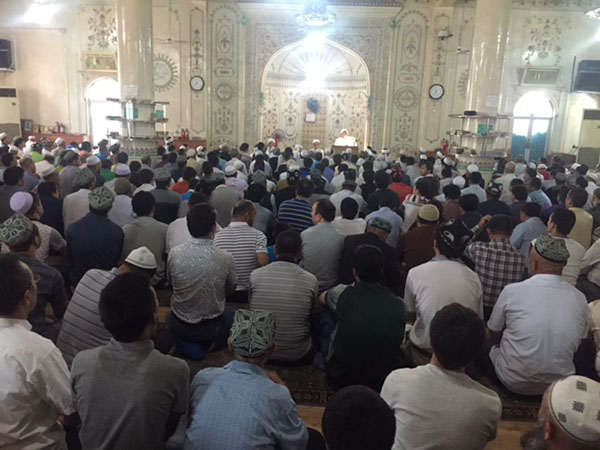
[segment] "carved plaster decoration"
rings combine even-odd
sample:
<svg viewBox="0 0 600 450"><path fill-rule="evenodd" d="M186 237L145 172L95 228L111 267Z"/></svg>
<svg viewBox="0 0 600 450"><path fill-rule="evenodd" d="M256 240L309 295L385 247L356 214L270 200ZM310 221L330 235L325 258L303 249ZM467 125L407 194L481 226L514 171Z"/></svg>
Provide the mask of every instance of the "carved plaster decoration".
<svg viewBox="0 0 600 450"><path fill-rule="evenodd" d="M588 10L594 7L600 6L598 0L513 0L513 6L531 8L567 8L571 9L574 8L580 10Z"/></svg>
<svg viewBox="0 0 600 450"><path fill-rule="evenodd" d="M403 111L409 111L417 107L419 103L420 99L420 95L417 89L413 87L409 86L404 86L397 90L394 96L394 105L399 109Z"/></svg>
<svg viewBox="0 0 600 450"><path fill-rule="evenodd" d="M328 0L328 4L332 5L355 6L387 7L401 7L405 4L405 0ZM288 0L239 0L239 3L255 3L278 4L287 4L291 2Z"/></svg>
<svg viewBox="0 0 600 450"><path fill-rule="evenodd" d="M190 35L189 39L190 43L190 76L202 76L205 80L209 79L204 71L205 65L205 52L204 41L205 11L195 6L190 12L190 21L189 25ZM191 100L191 127L192 135L197 136L201 136L206 134L206 89L200 92L189 89Z"/></svg>
<svg viewBox="0 0 600 450"><path fill-rule="evenodd" d="M469 68L466 68L461 74L458 80L457 87L459 93L461 97L462 98L466 100L467 90L468 85L469 73L470 73Z"/></svg>
<svg viewBox="0 0 600 450"><path fill-rule="evenodd" d="M159 54L154 56L154 83L155 91L160 92L166 91L173 88L178 79L178 66L167 54Z"/></svg>
<svg viewBox="0 0 600 450"><path fill-rule="evenodd" d="M103 5L98 8L92 8L92 16L88 18L89 35L88 36L88 50L111 50L117 48L116 23L115 12L110 8L106 9Z"/></svg>
<svg viewBox="0 0 600 450"><path fill-rule="evenodd" d="M570 18L551 17L527 17L525 23L529 37L529 44L524 54L525 61L531 63L535 61L536 64L552 65L560 62L562 49L561 45L563 30L570 28Z"/></svg>

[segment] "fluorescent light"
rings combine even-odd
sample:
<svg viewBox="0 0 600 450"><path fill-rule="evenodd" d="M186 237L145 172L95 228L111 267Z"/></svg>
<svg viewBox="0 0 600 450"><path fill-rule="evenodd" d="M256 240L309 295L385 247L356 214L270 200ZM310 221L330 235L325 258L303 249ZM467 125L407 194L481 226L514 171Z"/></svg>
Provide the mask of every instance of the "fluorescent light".
<svg viewBox="0 0 600 450"><path fill-rule="evenodd" d="M32 4L23 19L26 22L32 23L36 23L42 25L50 23L58 9L56 5L45 3L44 4L35 2L37 3Z"/></svg>

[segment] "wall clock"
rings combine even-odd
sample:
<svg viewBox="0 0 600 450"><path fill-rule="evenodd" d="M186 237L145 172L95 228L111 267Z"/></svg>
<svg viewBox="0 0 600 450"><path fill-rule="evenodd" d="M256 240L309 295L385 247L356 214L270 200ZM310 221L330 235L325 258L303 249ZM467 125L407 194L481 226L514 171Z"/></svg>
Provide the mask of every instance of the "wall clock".
<svg viewBox="0 0 600 450"><path fill-rule="evenodd" d="M191 89L198 92L202 91L203 87L204 89L205 83L204 79L200 76L193 76L190 80L190 85Z"/></svg>
<svg viewBox="0 0 600 450"><path fill-rule="evenodd" d="M440 84L432 84L429 90L429 94L430 98L434 100L438 100L442 98L445 92L444 87Z"/></svg>

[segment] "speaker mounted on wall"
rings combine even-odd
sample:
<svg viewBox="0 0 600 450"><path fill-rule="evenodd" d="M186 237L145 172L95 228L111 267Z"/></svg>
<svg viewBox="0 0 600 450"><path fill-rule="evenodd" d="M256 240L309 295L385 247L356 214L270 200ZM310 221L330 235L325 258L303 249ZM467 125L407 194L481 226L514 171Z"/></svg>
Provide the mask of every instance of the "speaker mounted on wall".
<svg viewBox="0 0 600 450"><path fill-rule="evenodd" d="M15 69L12 46L12 41L5 39L0 39L0 70L7 71L14 71Z"/></svg>

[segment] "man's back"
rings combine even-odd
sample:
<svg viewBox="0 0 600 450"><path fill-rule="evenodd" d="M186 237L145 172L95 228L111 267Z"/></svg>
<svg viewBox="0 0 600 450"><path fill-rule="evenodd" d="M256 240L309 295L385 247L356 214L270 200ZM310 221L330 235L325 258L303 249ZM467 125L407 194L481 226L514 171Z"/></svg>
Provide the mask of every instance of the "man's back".
<svg viewBox="0 0 600 450"><path fill-rule="evenodd" d="M292 361L302 359L310 350L312 345L309 319L312 308L316 301L318 290L318 282L315 276L300 268L297 264L283 261L277 261L252 272L250 280L251 293L250 304L251 309L273 312L276 318L277 328L276 341L277 349L275 359L285 361Z"/></svg>
<svg viewBox="0 0 600 450"><path fill-rule="evenodd" d="M517 225L514 229L510 240L511 244L519 250L523 256L526 267L529 269L529 261L531 242L532 241L542 235L546 235L548 230L539 217L532 217Z"/></svg>
<svg viewBox="0 0 600 450"><path fill-rule="evenodd" d="M147 247L153 254L157 262L156 279L164 278L165 264L163 257L165 253L165 244L168 225L158 221L151 217L146 216L137 218L131 223L123 227L124 235L124 240L122 252L122 257L123 261L131 251L143 246Z"/></svg>
<svg viewBox="0 0 600 450"><path fill-rule="evenodd" d="M401 236L398 241L397 251L399 258L403 264L403 271L406 273L414 267L427 262L434 257L434 253L433 244L437 228L435 226L423 225L415 228Z"/></svg>
<svg viewBox="0 0 600 450"><path fill-rule="evenodd" d="M146 449L162 449L164 445L166 425L170 414L179 415L186 413L188 397L189 369L184 361L160 353L154 349L151 341L123 343L113 339L106 345L79 353L73 361L71 377L73 394L82 423L82 427L79 435L83 448L126 450L135 448Z"/></svg>
<svg viewBox="0 0 600 450"><path fill-rule="evenodd" d="M98 309L100 294L104 287L121 272L116 268L109 271L94 269L88 271L79 282L69 303L62 321L61 329L57 341L57 346L61 351L69 367L73 359L80 351L101 346L109 342L111 336L102 323Z"/></svg>
<svg viewBox="0 0 600 450"><path fill-rule="evenodd" d="M219 184L211 194L210 203L215 210L217 223L222 227L228 226L231 221L231 217L232 211L235 205L242 197L236 190L229 186Z"/></svg>
<svg viewBox="0 0 600 450"><path fill-rule="evenodd" d="M344 237L337 232L331 223L319 223L301 233L303 244L303 254L304 258L301 262L301 267L316 276L319 281L319 290L321 291L330 287L336 284L337 280L339 264L344 241Z"/></svg>
<svg viewBox="0 0 600 450"><path fill-rule="evenodd" d="M512 212L510 206L503 202L497 199L489 199L479 205L478 212L483 216L490 215L494 216L495 215L502 214L510 216Z"/></svg>
<svg viewBox="0 0 600 450"><path fill-rule="evenodd" d="M2 223L14 214L14 212L10 207L10 199L14 193L19 191L19 187L17 186L2 185L0 188L0 223Z"/></svg>
<svg viewBox="0 0 600 450"><path fill-rule="evenodd" d="M88 194L91 192L87 189L79 189L79 190L65 197L63 201L63 214L64 230L65 234L70 226L74 223L87 215L89 211L89 203Z"/></svg>
<svg viewBox="0 0 600 450"><path fill-rule="evenodd" d="M190 421L183 450L241 450L256 449L273 450L278 449L305 450L308 436L305 424L297 415L296 406L287 388L271 381L262 369L254 365L236 360L221 368L208 368L198 372L192 383Z"/></svg>
<svg viewBox="0 0 600 450"><path fill-rule="evenodd" d="M465 265L460 262L440 257L436 257L431 261L418 266L410 270L407 277L404 301L408 312L416 312L417 316L413 327L410 332L410 338L413 343L423 350L431 351L429 340L429 326L436 312L451 303L458 303L475 311L483 319L482 287L478 276Z"/></svg>
<svg viewBox="0 0 600 450"><path fill-rule="evenodd" d="M593 223L593 216L581 208L569 208L576 215L576 223L568 237L578 242L587 250L591 245L591 239Z"/></svg>
<svg viewBox="0 0 600 450"><path fill-rule="evenodd" d="M527 280L507 286L500 295L488 323L490 330L498 332L503 331L500 346L492 348L490 355L499 378L512 391L528 395L540 395L550 383L559 378L576 373L572 358L582 339L587 336L589 324L589 312L585 296L558 275L535 275Z"/></svg>
<svg viewBox="0 0 600 450"><path fill-rule="evenodd" d="M473 380L467 375L461 372L445 370L430 364L412 369L401 369L393 372L387 377L380 394L393 410L396 420L396 436L393 450L414 450L441 449L482 450L490 440L495 439L497 427L501 416L502 406L497 394Z"/></svg>
<svg viewBox="0 0 600 450"><path fill-rule="evenodd" d="M313 225L312 218L312 207L306 200L295 198L289 200L283 201L279 207L278 216L279 221L290 224L293 230L298 232L302 232Z"/></svg>
<svg viewBox="0 0 600 450"><path fill-rule="evenodd" d="M181 201L181 197L178 194L167 189L157 188L149 192L154 196L155 202L155 219L163 223L168 224L174 221L177 217Z"/></svg>

